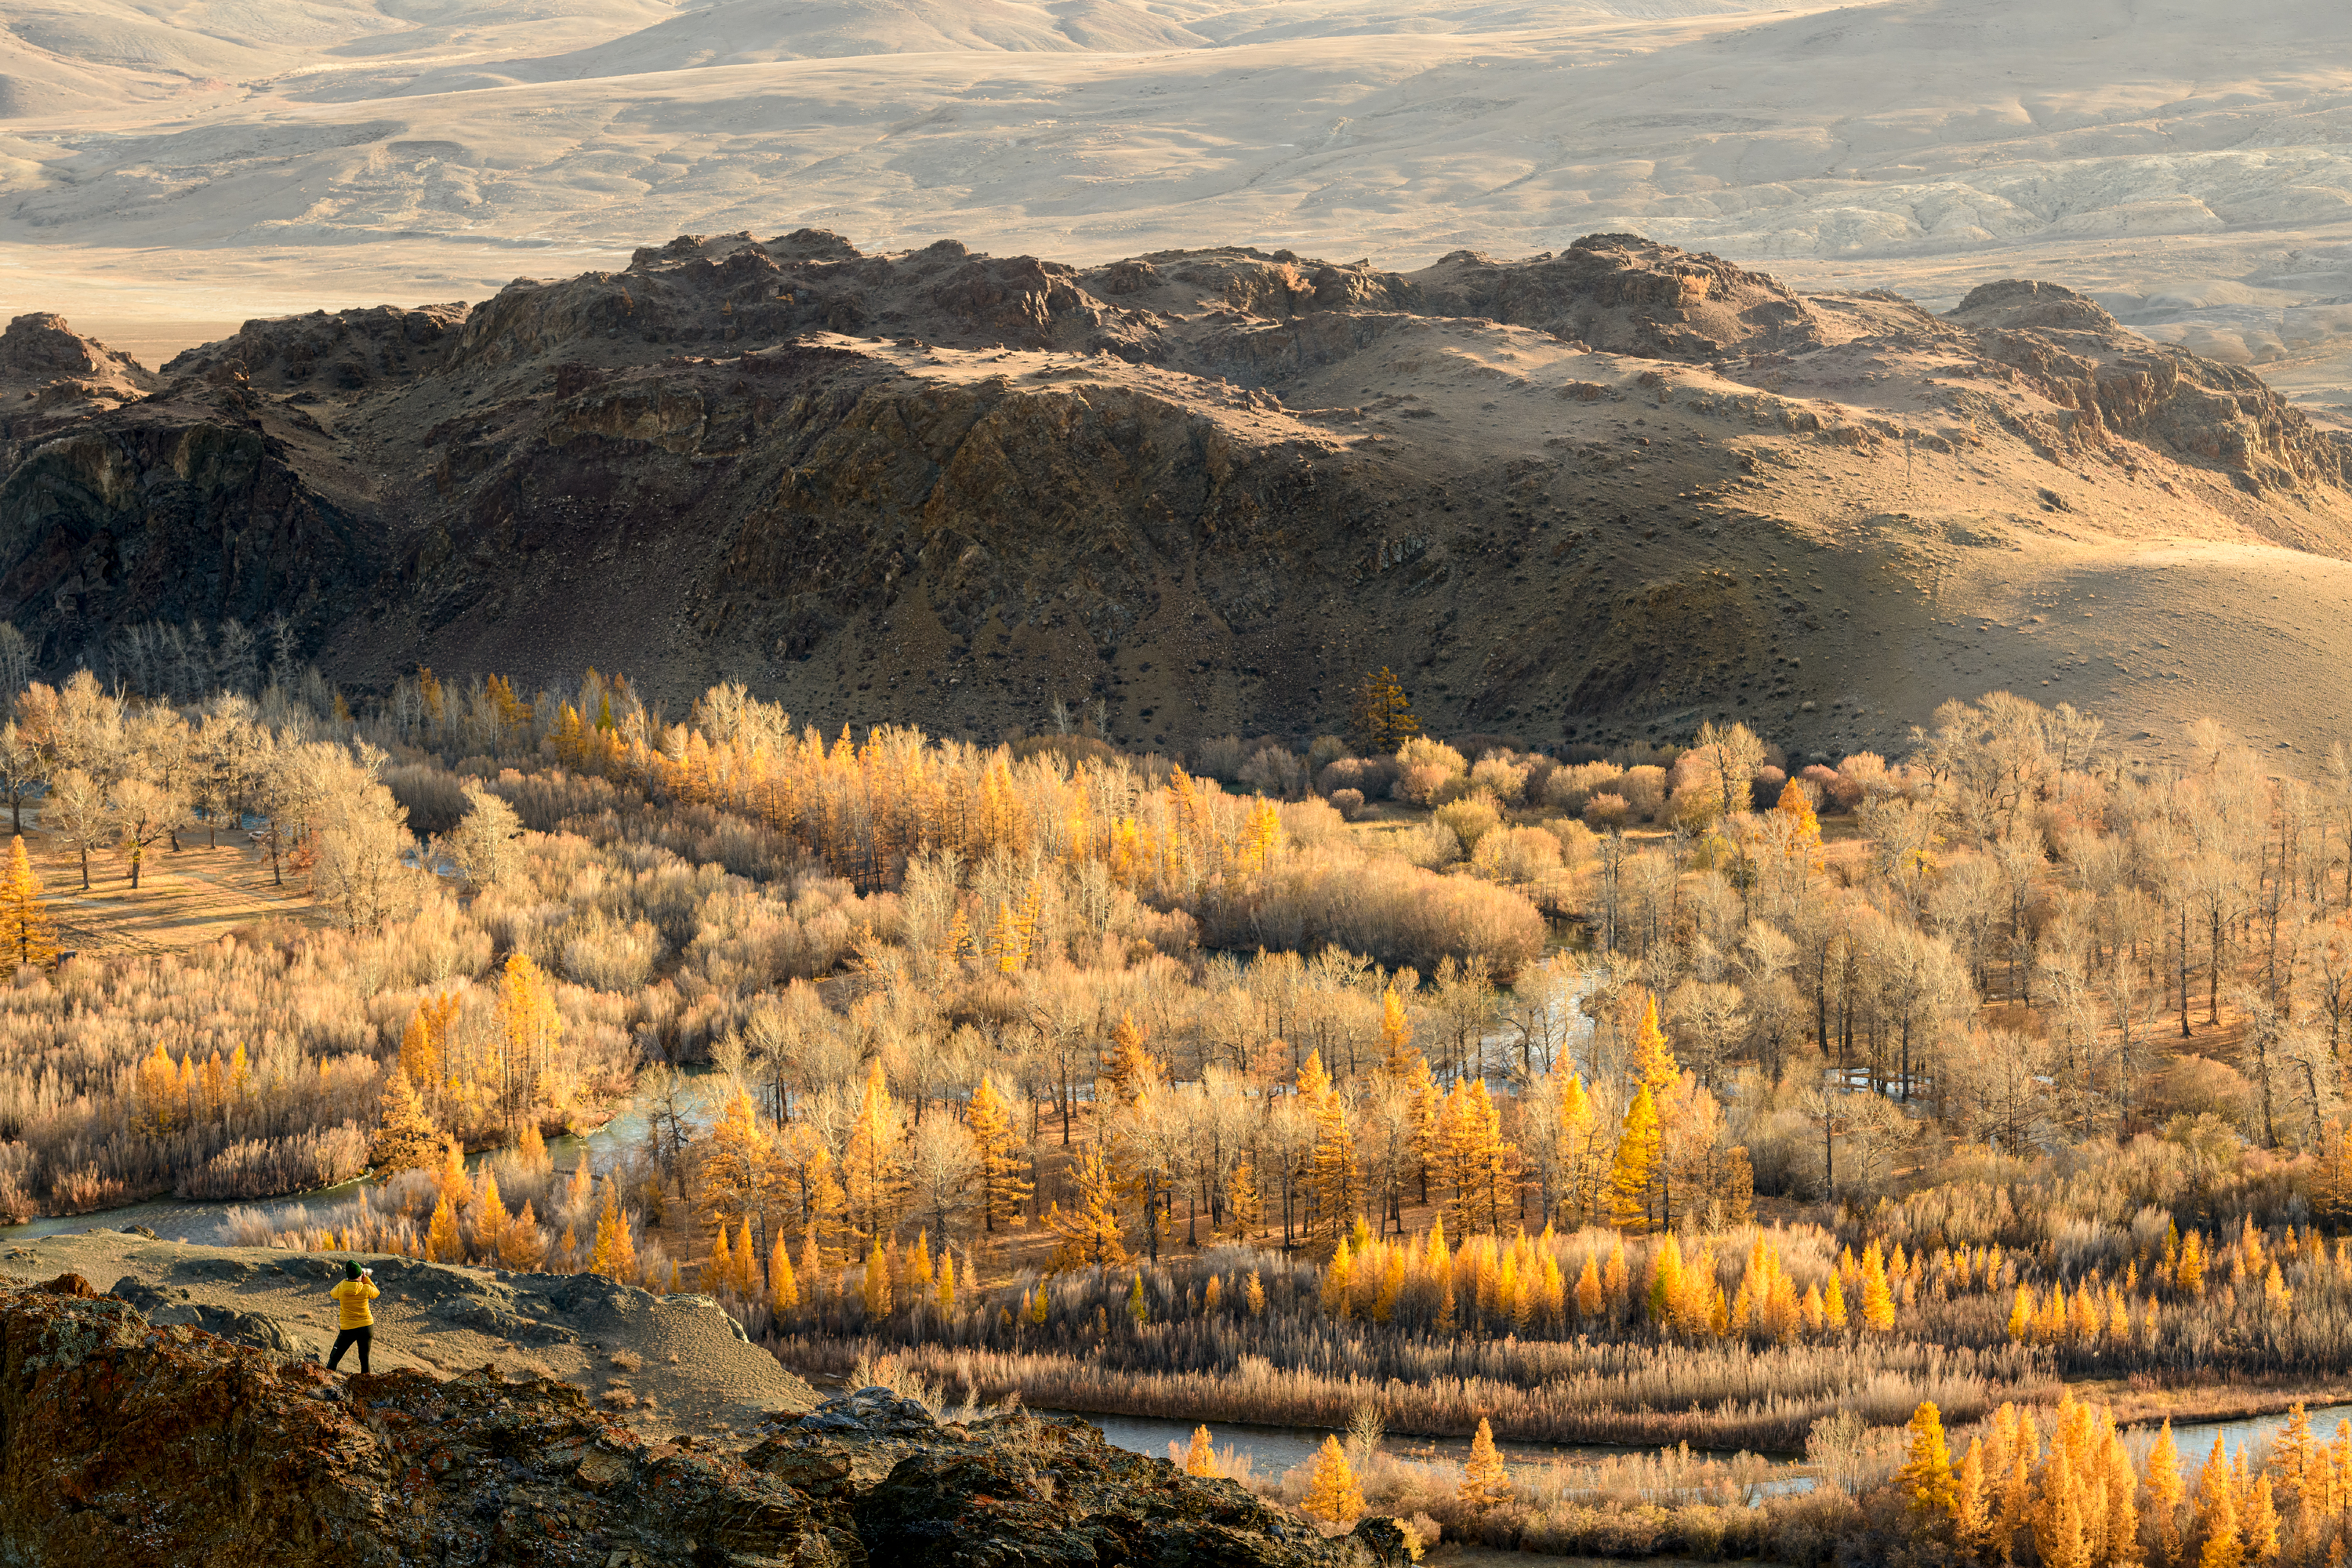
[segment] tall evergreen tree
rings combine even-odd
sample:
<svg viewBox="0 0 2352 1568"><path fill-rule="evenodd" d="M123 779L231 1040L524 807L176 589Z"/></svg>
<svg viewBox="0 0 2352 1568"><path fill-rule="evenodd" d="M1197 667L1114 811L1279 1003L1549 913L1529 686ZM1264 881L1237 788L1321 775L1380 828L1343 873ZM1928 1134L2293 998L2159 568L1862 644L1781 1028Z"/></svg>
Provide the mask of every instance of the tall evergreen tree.
<svg viewBox="0 0 2352 1568"><path fill-rule="evenodd" d="M1350 722L1354 738L1369 753L1386 755L1394 753L1404 742L1421 732L1402 684L1385 665L1375 673L1367 673L1359 689Z"/></svg>

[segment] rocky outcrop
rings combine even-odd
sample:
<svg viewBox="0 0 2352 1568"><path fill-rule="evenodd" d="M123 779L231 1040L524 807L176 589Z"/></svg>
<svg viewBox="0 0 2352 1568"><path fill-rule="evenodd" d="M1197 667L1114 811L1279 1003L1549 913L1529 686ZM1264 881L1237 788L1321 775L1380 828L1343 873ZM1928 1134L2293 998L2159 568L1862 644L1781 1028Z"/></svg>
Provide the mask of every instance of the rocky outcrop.
<svg viewBox="0 0 2352 1568"><path fill-rule="evenodd" d="M1969 514L1938 538L1992 538L2059 511L2122 536L2263 541L2352 556L2347 448L2245 373L2137 338L2084 298L2044 283L1992 284L1942 319L1889 294L1801 294L1717 258L1614 234L1518 260L1459 251L1412 273L1241 247L1165 251L1093 267L975 253L951 239L886 256L809 229L774 237L687 236L638 251L624 270L514 282L488 301L262 321L177 359L141 401L48 418L0 472L0 611L37 640L43 666L121 672L120 630L150 620L271 623L273 644L377 691L416 666L534 680L613 667L672 702L734 679L824 728L898 721L978 740L1042 726L1055 700L1100 711L1111 741L1160 750L1234 730L1306 736L1339 728L1366 668L1398 670L1426 724L1545 744L1668 735L1707 717L1745 716L1798 748L1887 746L1922 712L1885 714L1885 648L1917 642L1926 602L1959 567L1920 556L1911 522L1949 507Z"/></svg>
<svg viewBox="0 0 2352 1568"><path fill-rule="evenodd" d="M2021 372L2042 396L2079 416L2067 427L2078 443L2103 447L2116 438L2154 445L2192 462L2216 467L2248 491L2294 490L2315 483L2341 488L2352 473L2352 447L2323 431L2249 371L2204 360L2171 345L2155 343L2123 327L2097 302L2061 286L2028 280L2004 280L1977 287L1944 319L1971 330L1985 358Z"/></svg>
<svg viewBox="0 0 2352 1568"><path fill-rule="evenodd" d="M705 1436L648 1446L567 1384L481 1371L444 1381L408 1371L337 1381L312 1362L231 1343L193 1323L160 1323L69 1274L44 1287L0 1293L0 1561L63 1568L138 1563L382 1568L408 1563L693 1565L1221 1563L1308 1568L1340 1561L1334 1545L1229 1484L1185 1478L1166 1463L1108 1451L1092 1429L1014 1415L950 1426L877 1388L830 1403L751 1448Z"/></svg>

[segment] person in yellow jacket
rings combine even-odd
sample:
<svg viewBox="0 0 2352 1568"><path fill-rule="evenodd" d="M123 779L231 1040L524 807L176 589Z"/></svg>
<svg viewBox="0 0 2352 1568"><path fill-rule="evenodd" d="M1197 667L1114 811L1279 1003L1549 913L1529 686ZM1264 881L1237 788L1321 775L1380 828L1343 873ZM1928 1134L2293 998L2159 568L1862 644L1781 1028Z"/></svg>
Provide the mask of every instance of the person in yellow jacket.
<svg viewBox="0 0 2352 1568"><path fill-rule="evenodd" d="M335 1371L347 1350L356 1347L362 1375L370 1372L373 1319L370 1303L381 1294L369 1270L354 1260L346 1264L347 1277L330 1291L338 1301L340 1313L339 1332L326 1364L329 1371Z"/></svg>

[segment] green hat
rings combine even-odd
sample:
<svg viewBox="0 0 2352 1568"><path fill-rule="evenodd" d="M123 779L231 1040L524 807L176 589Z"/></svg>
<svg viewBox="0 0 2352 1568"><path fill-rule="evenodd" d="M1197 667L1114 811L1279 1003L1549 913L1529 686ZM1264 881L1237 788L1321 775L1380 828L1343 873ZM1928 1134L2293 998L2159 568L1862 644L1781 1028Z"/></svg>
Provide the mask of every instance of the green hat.
<svg viewBox="0 0 2352 1568"><path fill-rule="evenodd" d="M355 1280L361 1278L362 1273L362 1268L360 1263L354 1260L346 1262L347 1279Z"/></svg>

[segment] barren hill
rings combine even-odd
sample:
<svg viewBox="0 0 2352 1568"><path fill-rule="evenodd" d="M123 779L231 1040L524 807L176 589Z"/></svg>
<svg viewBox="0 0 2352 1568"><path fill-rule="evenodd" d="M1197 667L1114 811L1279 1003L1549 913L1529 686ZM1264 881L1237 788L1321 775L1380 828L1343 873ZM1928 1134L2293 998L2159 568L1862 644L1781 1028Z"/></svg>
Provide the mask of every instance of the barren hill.
<svg viewBox="0 0 2352 1568"><path fill-rule="evenodd" d="M1231 730L1330 730L1366 667L1398 668L1434 729L1509 731L1542 744L1675 731L1719 712L1826 752L1889 742L1944 697L2003 686L2091 707L2154 735L2208 708L2280 744L2324 745L2333 717L2304 694L2342 679L2352 524L2347 451L2252 375L2125 331L2092 300L2050 283L1991 283L1941 317L1892 294L1801 293L1714 258L1618 235L1509 262L1460 251L1409 274L1244 249L1160 252L1093 268L974 255L954 241L879 257L809 230L774 238L681 237L616 272L514 283L488 302L261 321L171 363L155 395L120 408L58 407L16 425L23 458L0 485L0 608L38 638L46 662L102 661L113 628L152 618L289 616L332 676L371 687L421 661L446 672L620 667L679 697L720 676L746 680L822 725L900 720L986 738L1099 700L1114 739L1157 746Z"/></svg>

